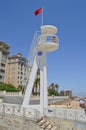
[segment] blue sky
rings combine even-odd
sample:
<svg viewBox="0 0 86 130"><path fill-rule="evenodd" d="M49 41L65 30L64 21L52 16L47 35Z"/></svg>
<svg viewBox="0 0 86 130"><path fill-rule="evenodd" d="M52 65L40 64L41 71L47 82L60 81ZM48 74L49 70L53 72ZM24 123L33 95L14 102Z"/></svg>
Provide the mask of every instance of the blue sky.
<svg viewBox="0 0 86 130"><path fill-rule="evenodd" d="M41 22L41 14L37 15L39 16L34 16L34 11L43 6L44 8L44 25L47 24L56 26L58 28L58 32L57 34L59 38L59 48L56 52L48 53L48 64L47 62L48 70L48 84L52 83L53 82L59 84L60 88L58 89L61 90L72 89L74 94L75 93L86 92L86 0L0 0L0 41L3 41L7 43L11 47L10 50L11 54L15 54L19 52L20 52L24 55L23 56L27 57L29 52L33 37L35 31L40 30Z"/></svg>

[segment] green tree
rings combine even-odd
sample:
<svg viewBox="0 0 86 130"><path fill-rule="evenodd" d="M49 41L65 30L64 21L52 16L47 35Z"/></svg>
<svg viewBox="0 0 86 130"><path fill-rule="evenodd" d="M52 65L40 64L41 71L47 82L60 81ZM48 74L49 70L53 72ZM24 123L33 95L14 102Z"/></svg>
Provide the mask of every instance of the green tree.
<svg viewBox="0 0 86 130"><path fill-rule="evenodd" d="M53 82L50 86L53 90L55 90L55 86Z"/></svg>
<svg viewBox="0 0 86 130"><path fill-rule="evenodd" d="M0 91L4 91L4 90L8 92L17 92L22 91L18 88L17 88L13 85L12 84L0 83Z"/></svg>
<svg viewBox="0 0 86 130"><path fill-rule="evenodd" d="M59 92L58 91L59 85L57 84L52 83L49 87L48 90L48 94L49 96L56 95L54 96L59 96Z"/></svg>
<svg viewBox="0 0 86 130"><path fill-rule="evenodd" d="M23 89L25 89L23 85L19 85L18 87L21 91L23 95L24 93L25 90Z"/></svg>
<svg viewBox="0 0 86 130"><path fill-rule="evenodd" d="M39 86L40 82L40 78L36 78L34 84L33 91L32 89L32 94L38 95L37 94L37 87ZM35 88L35 93L34 91Z"/></svg>
<svg viewBox="0 0 86 130"><path fill-rule="evenodd" d="M58 92L59 85L57 84L55 84L55 87Z"/></svg>

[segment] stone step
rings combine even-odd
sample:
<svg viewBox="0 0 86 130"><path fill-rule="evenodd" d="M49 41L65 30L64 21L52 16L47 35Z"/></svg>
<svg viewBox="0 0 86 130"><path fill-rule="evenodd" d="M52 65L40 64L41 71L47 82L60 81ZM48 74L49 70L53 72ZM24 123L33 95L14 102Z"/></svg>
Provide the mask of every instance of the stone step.
<svg viewBox="0 0 86 130"><path fill-rule="evenodd" d="M45 130L57 130L57 128L54 123L55 122L48 121L48 119L43 118L40 120L36 122L38 123L35 123Z"/></svg>
<svg viewBox="0 0 86 130"><path fill-rule="evenodd" d="M49 124L49 121L47 121L40 127L43 128L45 129Z"/></svg>
<svg viewBox="0 0 86 130"><path fill-rule="evenodd" d="M52 126L53 127L49 122L49 124L46 128L46 129L51 130Z"/></svg>
<svg viewBox="0 0 86 130"><path fill-rule="evenodd" d="M42 118L41 118L37 120L36 123L40 122L40 121L44 119Z"/></svg>
<svg viewBox="0 0 86 130"><path fill-rule="evenodd" d="M57 126L54 126L50 129L53 130L57 130Z"/></svg>
<svg viewBox="0 0 86 130"><path fill-rule="evenodd" d="M42 120L37 123L37 124L41 126L42 125L47 121L43 119Z"/></svg>

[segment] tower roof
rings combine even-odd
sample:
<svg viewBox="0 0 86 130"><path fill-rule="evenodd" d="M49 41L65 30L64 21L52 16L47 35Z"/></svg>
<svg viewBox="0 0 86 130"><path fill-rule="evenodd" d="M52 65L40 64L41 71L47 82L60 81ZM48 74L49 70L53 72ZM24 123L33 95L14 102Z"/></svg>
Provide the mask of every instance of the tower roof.
<svg viewBox="0 0 86 130"><path fill-rule="evenodd" d="M45 26L41 26L41 29L42 33L46 35L46 34L49 35L53 35L51 34L55 35L57 32L58 31L56 27L51 25L43 25Z"/></svg>

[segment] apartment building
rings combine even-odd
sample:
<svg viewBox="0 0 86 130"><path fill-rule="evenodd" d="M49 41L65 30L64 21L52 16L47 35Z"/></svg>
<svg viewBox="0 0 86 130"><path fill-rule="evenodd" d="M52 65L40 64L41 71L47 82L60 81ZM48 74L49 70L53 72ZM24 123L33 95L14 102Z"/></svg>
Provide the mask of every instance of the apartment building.
<svg viewBox="0 0 86 130"><path fill-rule="evenodd" d="M21 53L19 53L15 55L9 55L9 51L10 47L4 42L0 41L0 82L3 82L13 84L15 87L22 86L26 87L29 80L30 73L32 68L31 64L29 64L29 63L25 57L23 57ZM40 93L40 87L39 83L40 84L38 79L40 78L40 70L38 69L36 77L37 84L34 84L33 93Z"/></svg>
<svg viewBox="0 0 86 130"><path fill-rule="evenodd" d="M72 97L72 90L62 90L64 91L60 91L60 94L63 96L67 96Z"/></svg>
<svg viewBox="0 0 86 130"><path fill-rule="evenodd" d="M26 86L26 85L28 81L31 69L31 68L28 64L28 62L26 58L21 55L23 54L19 53L17 55L13 55L8 57L6 68L6 78L5 82L8 83L12 84L17 87L20 86Z"/></svg>
<svg viewBox="0 0 86 130"><path fill-rule="evenodd" d="M0 42L0 82L5 82L5 78L6 70L6 66L7 58L9 54L9 50L10 48L5 42L1 41Z"/></svg>

